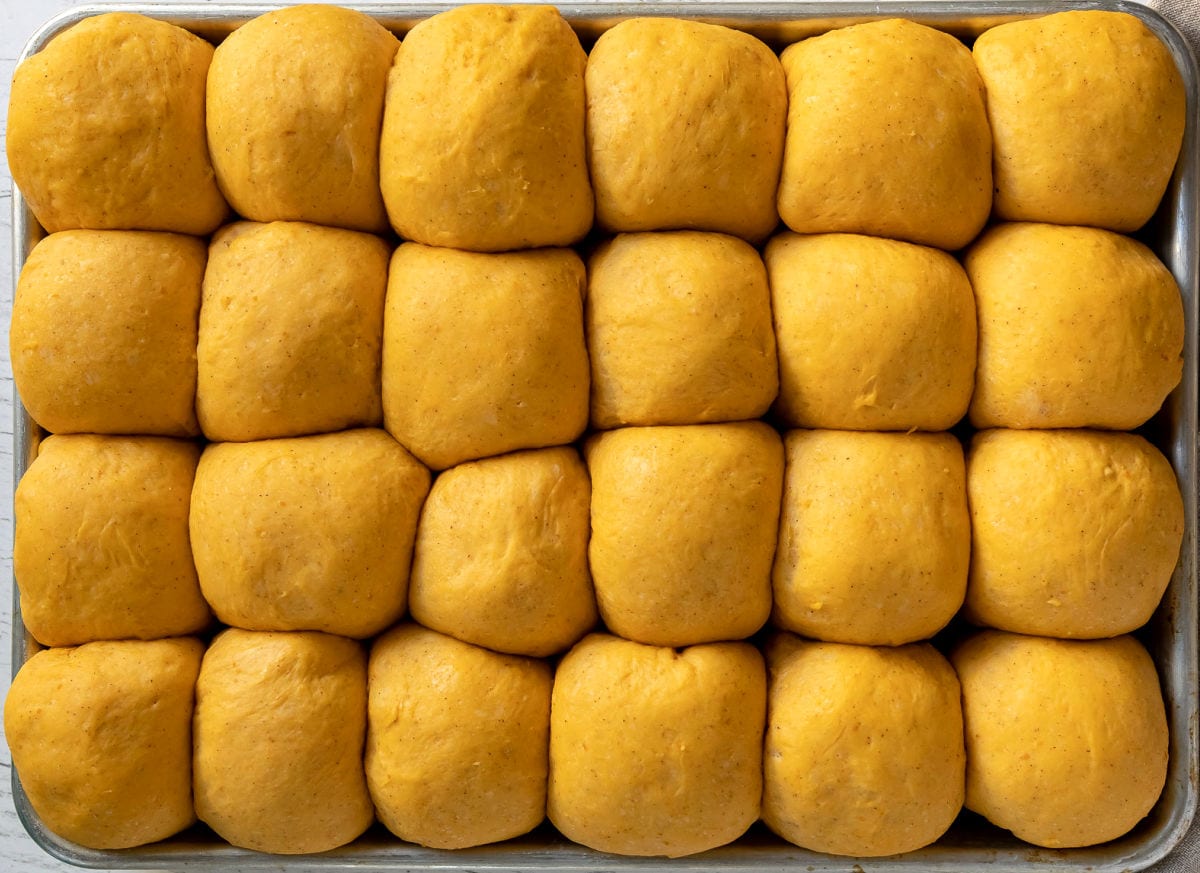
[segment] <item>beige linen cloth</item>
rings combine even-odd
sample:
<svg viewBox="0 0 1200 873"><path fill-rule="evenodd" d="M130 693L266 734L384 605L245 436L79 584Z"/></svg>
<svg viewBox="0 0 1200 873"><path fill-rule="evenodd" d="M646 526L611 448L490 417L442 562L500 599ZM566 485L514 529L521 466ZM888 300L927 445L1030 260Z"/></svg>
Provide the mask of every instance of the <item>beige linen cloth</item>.
<svg viewBox="0 0 1200 873"><path fill-rule="evenodd" d="M1181 31L1191 44L1194 53L1200 56L1200 0L1142 0L1146 5L1158 11ZM1190 831L1179 846L1167 858L1150 868L1153 873L1198 873L1200 869L1200 816L1197 816Z"/></svg>

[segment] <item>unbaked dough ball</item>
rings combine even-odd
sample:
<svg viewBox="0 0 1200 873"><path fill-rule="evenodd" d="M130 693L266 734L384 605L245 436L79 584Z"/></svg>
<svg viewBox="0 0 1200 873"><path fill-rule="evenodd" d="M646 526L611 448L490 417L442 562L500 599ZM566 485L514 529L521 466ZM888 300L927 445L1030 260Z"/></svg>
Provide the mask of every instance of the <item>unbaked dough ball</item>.
<svg viewBox="0 0 1200 873"><path fill-rule="evenodd" d="M774 201L779 178L787 102L783 72L774 53L756 37L722 26L678 19L645 17L626 20L608 29L597 40L588 57L586 77L588 158L596 194L597 223L610 232L689 228L722 232L757 241L779 224Z"/></svg>
<svg viewBox="0 0 1200 873"><path fill-rule="evenodd" d="M408 243L397 249L391 261L384 322L383 403L386 428L428 466L440 470L470 460L515 450L565 444L574 441L587 426L589 369L583 331L584 265L575 252L559 249L493 254L463 252Z"/></svg>
<svg viewBox="0 0 1200 873"><path fill-rule="evenodd" d="M1093 228L1018 223L996 225L968 251L964 262L976 296L979 331L978 361L970 417L976 427L1046 428L1095 427L1122 430L1139 427L1155 413L1181 378L1184 320L1180 291L1173 277L1149 249L1131 238Z"/></svg>
<svg viewBox="0 0 1200 873"><path fill-rule="evenodd" d="M430 472L383 430L363 429L315 436L239 443L209 444L200 460L191 500L190 532L201 590L217 615L225 624L253 630L317 630L352 637L369 637L395 622L404 612L416 523L430 483Z"/></svg>
<svg viewBox="0 0 1200 873"><path fill-rule="evenodd" d="M600 248L590 259L585 320L592 368L591 422L598 429L624 425L688 424L753 419L766 412L779 389L767 275L758 253L744 241L725 235L683 231L621 235Z"/></svg>
<svg viewBox="0 0 1200 873"><path fill-rule="evenodd" d="M590 486L587 470L574 448L560 447L527 451L466 463L444 472L437 479L422 510L414 554L409 600L412 617L422 624L465 641L499 651L541 657L565 650L596 623L597 613L587 562Z"/></svg>
<svg viewBox="0 0 1200 873"><path fill-rule="evenodd" d="M191 737L193 690L204 647L197 639L178 638L169 640L92 642L78 647L42 650L27 660L11 683L4 709L5 734L22 787L34 811L48 830L60 837L93 849L123 849L163 840L192 824Z"/></svg>
<svg viewBox="0 0 1200 873"><path fill-rule="evenodd" d="M842 231L890 237L952 250L966 245L982 229L991 209L991 137L985 108L984 87L967 48L953 36L910 21L894 19L849 26L789 46L781 56L789 91L787 135L779 194L779 212L787 226L799 233Z"/></svg>
<svg viewBox="0 0 1200 873"><path fill-rule="evenodd" d="M561 660L555 676L551 711L548 815L567 838L599 851L625 855L680 857L724 845L740 837L759 816L762 784L762 750L766 689L765 673L760 653L747 643L718 643L694 646L680 651L641 644L597 633L584 638Z"/></svg>
<svg viewBox="0 0 1200 873"><path fill-rule="evenodd" d="M798 429L786 434L786 474L778 545L773 572L775 624L821 641L894 646L930 637L946 625L961 606L967 583L971 541L963 454L959 442L950 434L910 434Z"/></svg>
<svg viewBox="0 0 1200 873"><path fill-rule="evenodd" d="M1168 757L1168 728L1154 663L1139 642L1127 636L1095 641L1070 641L986 631L969 639L951 655L962 684L967 754L966 806L1029 843L1055 849L1099 844L1124 835L1151 810L1165 785Z"/></svg>
<svg viewBox="0 0 1200 873"><path fill-rule="evenodd" d="M215 234L210 247L199 321L197 411L202 431L211 441L254 440L340 430L349 427L381 423L380 368L382 317L389 247L382 239L367 234L297 222L238 223Z"/></svg>
<svg viewBox="0 0 1200 873"><path fill-rule="evenodd" d="M1140 228L1154 213L1171 176L1182 141L1186 116L1184 84L1169 51L1141 21L1127 13L1097 10L1074 10L1041 18L1005 23L980 34L974 45L974 58L987 89L987 108L995 145L995 209L999 218L1097 226L1127 232Z"/></svg>
<svg viewBox="0 0 1200 873"><path fill-rule="evenodd" d="M552 672L545 661L496 653L415 625L399 625L376 641L371 651L369 679L369 725L365 765L369 787L380 821L401 839L440 849L467 848L519 836L539 825L545 816L548 742Z"/></svg>
<svg viewBox="0 0 1200 873"><path fill-rule="evenodd" d="M392 225L401 237L432 245L482 251L570 245L582 238L591 227L593 204L584 145L584 73L586 55L571 27L552 6L468 5L429 17L407 33L388 78L380 155L382 193Z"/></svg>
<svg viewBox="0 0 1200 873"><path fill-rule="evenodd" d="M45 440L16 489L13 570L20 591L22 618L30 634L44 645L65 646L103 639L151 639L192 633L207 627L211 617L198 585L188 534L189 497L200 451L196 444L157 437L77 435L54 435Z"/></svg>
<svg viewBox="0 0 1200 873"><path fill-rule="evenodd" d="M207 80L207 133L218 184L240 216L257 221L297 220L367 231L385 231L388 225L379 186L378 155L386 81L399 41L377 21L362 13L333 6L306 4L262 14L236 29L216 48Z"/></svg>
<svg viewBox="0 0 1200 873"><path fill-rule="evenodd" d="M781 837L806 849L840 855L875 857L911 851L935 842L948 828L963 807L965 757L959 683L949 663L927 643L890 648L806 641L783 633L773 639L767 651L770 678L764 758L763 821Z"/></svg>
<svg viewBox="0 0 1200 873"><path fill-rule="evenodd" d="M770 240L765 256L771 289L781 383L776 412L786 425L864 430L946 430L965 416L973 389L976 351L976 315L972 290L964 270L953 257L935 249L892 240L849 234L798 235L786 232Z"/></svg>
<svg viewBox="0 0 1200 873"><path fill-rule="evenodd" d="M278 854L323 852L351 842L369 826L374 817L362 764L366 725L366 657L358 642L315 632L263 633L230 628L214 639L204 657L196 686L194 730L194 793L196 814L222 838L237 847Z"/></svg>
<svg viewBox="0 0 1200 873"><path fill-rule="evenodd" d="M592 481L590 564L600 613L610 631L623 637L652 645L676 646L749 637L763 625L771 609L770 574L775 547L783 473L783 448L778 433L759 421L728 424L619 429L592 438L585 450Z"/></svg>
<svg viewBox="0 0 1200 873"><path fill-rule="evenodd" d="M1167 587L1179 556L1184 527L1183 501L1173 470L1165 457L1141 436L1080 430L1022 431L994 429L977 433L972 443L967 469L973 548L965 616L977 623L1015 632L1067 638L1109 637L1132 631L1148 621Z"/></svg>
<svg viewBox="0 0 1200 873"><path fill-rule="evenodd" d="M90 16L66 29L39 52L21 63L14 74L9 102L6 148L12 177L40 224L49 232L78 228L159 230L204 235L214 230L229 211L214 179L205 136L205 85L213 50L211 44L173 24L130 13L116 12Z"/></svg>
<svg viewBox="0 0 1200 873"><path fill-rule="evenodd" d="M26 262L16 287L10 334L10 348L14 381L26 410L45 429L56 433L79 432L195 436L199 431L195 415L197 316L207 251L202 241L188 236L149 232L76 230L53 234L37 244Z"/></svg>

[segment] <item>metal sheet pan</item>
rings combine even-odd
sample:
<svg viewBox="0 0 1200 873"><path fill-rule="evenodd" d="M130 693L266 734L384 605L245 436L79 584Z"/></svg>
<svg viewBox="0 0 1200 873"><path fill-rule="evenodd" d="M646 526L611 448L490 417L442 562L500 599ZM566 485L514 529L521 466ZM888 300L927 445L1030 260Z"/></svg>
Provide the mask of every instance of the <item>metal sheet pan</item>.
<svg viewBox="0 0 1200 873"><path fill-rule="evenodd" d="M1099 8L1128 12L1142 19L1166 44L1183 75L1187 93L1188 121L1180 160L1159 212L1140 236L1171 269L1183 292L1187 325L1183 382L1144 431L1171 459L1185 497L1185 532L1180 561L1160 608L1141 635L1157 662L1171 730L1169 773L1165 791L1150 815L1124 838L1093 848L1049 851L1026 845L966 811L938 844L906 855L883 859L847 859L807 852L777 840L759 824L733 845L679 860L621 858L597 853L567 842L546 824L526 837L497 845L455 852L425 849L396 841L377 824L352 845L332 852L288 859L291 869L346 870L446 869L599 871L613 869L679 871L795 870L810 873L897 871L1014 873L1041 869L1095 873L1144 869L1167 855L1185 835L1196 809L1198 789L1197 568L1197 358L1200 160L1197 64L1182 36L1154 11L1124 0L1052 0L913 2L791 2L783 0L626 3L566 0L557 4L586 42L617 21L639 15L687 17L746 29L777 47L826 30L856 22L902 16L951 32L967 40L997 23L1070 9ZM31 809L14 770L13 784L16 807L32 838L50 854L69 863L92 868L279 869L282 859L230 847L199 826L161 844L123 851L94 851L66 841L48 832ZM290 4L173 4L146 2L81 6L50 19L29 41L21 59L40 50L54 35L86 17L108 11L131 11L173 22L216 42L250 17ZM399 34L421 19L459 4L448 2L341 4L371 14ZM14 282L31 248L44 233L17 191L13 194ZM34 456L41 433L15 397L15 475L18 480ZM38 646L23 630L14 581L14 672Z"/></svg>

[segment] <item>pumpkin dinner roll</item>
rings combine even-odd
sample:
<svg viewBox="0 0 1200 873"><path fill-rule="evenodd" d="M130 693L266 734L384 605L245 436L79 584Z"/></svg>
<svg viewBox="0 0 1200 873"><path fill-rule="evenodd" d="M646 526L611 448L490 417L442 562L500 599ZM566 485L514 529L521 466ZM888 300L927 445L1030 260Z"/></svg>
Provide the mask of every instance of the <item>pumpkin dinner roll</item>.
<svg viewBox="0 0 1200 873"><path fill-rule="evenodd" d="M13 179L40 223L49 232L78 228L161 230L206 236L220 224L229 210L216 184L205 138L205 87L213 46L178 26L136 14L116 12L87 17L56 36L40 51L20 64L14 73L8 110L6 148Z"/></svg>
<svg viewBox="0 0 1200 873"><path fill-rule="evenodd" d="M216 48L208 75L206 96L208 141L218 183L237 213L254 221L293 220L378 232L389 229L379 188L379 143L387 75L399 44L395 36L368 15L334 6L305 4L263 14L238 27Z"/></svg>
<svg viewBox="0 0 1200 873"><path fill-rule="evenodd" d="M875 857L907 852L933 843L947 830L963 806L965 760L959 683L949 663L928 643L889 648L806 641L788 634L779 634L768 645L769 688L764 763L763 821L782 838L810 850L840 855Z"/></svg>
<svg viewBox="0 0 1200 873"><path fill-rule="evenodd" d="M78 434L48 436L16 488L13 569L21 597L21 616L29 633L43 645L68 646L103 639L152 639L202 631L212 618L198 585L188 533L189 500L200 450L194 443L158 437L127 437Z"/></svg>
<svg viewBox="0 0 1200 873"><path fill-rule="evenodd" d="M197 319L207 249L201 239L175 234L130 231L78 230L52 234L35 245L17 281L10 333L10 348L14 382L25 407L40 426L54 433L76 432L190 436L200 433L195 415Z"/></svg>
<svg viewBox="0 0 1200 873"><path fill-rule="evenodd" d="M380 822L402 839L440 849L467 848L516 837L536 827L545 817L552 670L548 662L493 652L415 625L400 625L379 638L372 647L369 671L369 724L365 764L368 783Z"/></svg>
<svg viewBox="0 0 1200 873"><path fill-rule="evenodd" d="M595 436L584 447L592 482L590 563L600 615L613 634L652 645L679 646L749 637L765 623L771 607L770 574L775 547L783 473L783 450L779 435L764 422L618 429Z"/></svg>
<svg viewBox="0 0 1200 873"><path fill-rule="evenodd" d="M1052 849L1089 846L1115 839L1130 831L1153 807L1164 787L1168 761L1168 727L1159 683L1151 657L1137 640L1127 636L1091 641L1061 640L986 630L967 640L951 655L962 684L967 753L966 806L1025 841Z"/></svg>
<svg viewBox="0 0 1200 873"><path fill-rule="evenodd" d="M194 796L197 816L233 846L284 855L318 852L339 847L357 838L374 820L362 764L366 725L366 657L359 643L340 637L315 632L267 633L228 629L214 639L203 659L197 683L194 728Z"/></svg>
<svg viewBox="0 0 1200 873"><path fill-rule="evenodd" d="M974 298L967 275L957 261L945 252L908 243L852 234L782 234L770 240L765 252L779 360L780 390L774 411L787 426L860 430L946 430L965 417L973 390L977 332Z"/></svg>
<svg viewBox="0 0 1200 873"><path fill-rule="evenodd" d="M14 764L29 803L46 828L58 836L92 849L124 849L166 839L193 824L191 736L194 688L204 648L200 641L189 637L149 641L102 641L71 648L45 649L29 657L13 680L4 705L4 728Z"/></svg>
<svg viewBox="0 0 1200 873"><path fill-rule="evenodd" d="M679 651L636 643L600 633L583 638L561 661L555 675L551 708L548 814L551 821L567 838L596 850L623 855L680 857L724 845L740 837L759 816L762 787L762 751L766 690L762 655L748 643L732 642L697 645Z"/></svg>
<svg viewBox="0 0 1200 873"><path fill-rule="evenodd" d="M976 427L1041 428L1094 427L1121 430L1136 428L1153 416L1181 379L1185 323L1180 290L1170 272L1146 246L1128 237L1094 228L1013 222L992 227L967 251L965 266L975 292L979 330L978 361L969 418Z"/></svg>
<svg viewBox="0 0 1200 873"><path fill-rule="evenodd" d="M307 437L207 445L200 460L191 499L190 529L197 572L203 594L223 623L254 631L318 630L350 637L371 637L397 620L405 610L411 556L418 518L430 484L430 472L382 429L360 429Z"/></svg>
<svg viewBox="0 0 1200 873"><path fill-rule="evenodd" d="M1096 226L1129 233L1142 227L1155 211L1170 179L1181 145L1187 116L1184 83L1167 47L1134 14L1101 10L1073 10L1030 20L1007 22L983 33L974 42L974 58L987 89L987 109L995 144L995 213L1002 219Z"/></svg>
<svg viewBox="0 0 1200 873"><path fill-rule="evenodd" d="M388 78L380 151L381 190L392 226L401 237L430 245L489 252L571 244L584 237L592 223L593 201L584 148L584 51L569 25L552 6L468 5L432 16L414 26L404 38Z"/></svg>
<svg viewBox="0 0 1200 873"><path fill-rule="evenodd" d="M587 562L590 486L587 470L573 446L519 452L462 464L439 475L421 512L413 560L409 605L414 620L456 638L499 651L534 656L547 656L566 649L596 623L597 613Z"/></svg>
<svg viewBox="0 0 1200 873"><path fill-rule="evenodd" d="M1146 623L1161 599L1177 563L1184 530L1184 509L1179 487L1169 461L1140 435L1079 430L1025 431L995 429L976 433L968 458L968 487L972 525L972 560L964 614L973 622L1015 632L1067 638L1109 637L1132 631Z"/></svg>
<svg viewBox="0 0 1200 873"><path fill-rule="evenodd" d="M588 158L596 197L596 220L604 229L617 232L685 228L724 232L753 241L763 239L778 223L775 202L783 144L787 97L783 73L776 55L756 37L727 27L680 19L643 17L620 22L602 33L589 54L586 73Z"/></svg>
<svg viewBox="0 0 1200 873"><path fill-rule="evenodd" d="M204 435L214 441L245 441L310 434L381 423L380 366L382 319L389 247L382 239L368 234L298 222L240 222L223 228L211 241L199 319L197 413Z"/></svg>
<svg viewBox="0 0 1200 873"><path fill-rule="evenodd" d="M931 637L948 623L963 603L972 551L963 450L954 435L881 433L800 429L785 435L786 471L778 544L773 571L774 621L780 627L820 640L873 645L898 645Z"/></svg>
<svg viewBox="0 0 1200 873"><path fill-rule="evenodd" d="M583 328L584 265L576 253L561 248L485 255L408 243L399 246L391 260L385 311L382 385L385 427L431 469L442 470L462 462L516 450L565 444L577 439L587 425L589 370Z"/></svg>
<svg viewBox="0 0 1200 873"><path fill-rule="evenodd" d="M985 108L984 87L968 49L953 36L907 20L892 19L849 26L793 44L781 56L789 91L787 134L778 199L779 212L787 226L798 233L851 232L899 239L954 251L970 242L985 224L991 208L991 137Z"/></svg>
<svg viewBox="0 0 1200 873"><path fill-rule="evenodd" d="M603 245L590 259L585 317L592 370L591 423L600 429L624 425L691 424L750 419L764 415L777 392L778 378L767 275L757 251L740 239L719 234L680 232L623 234Z"/></svg>

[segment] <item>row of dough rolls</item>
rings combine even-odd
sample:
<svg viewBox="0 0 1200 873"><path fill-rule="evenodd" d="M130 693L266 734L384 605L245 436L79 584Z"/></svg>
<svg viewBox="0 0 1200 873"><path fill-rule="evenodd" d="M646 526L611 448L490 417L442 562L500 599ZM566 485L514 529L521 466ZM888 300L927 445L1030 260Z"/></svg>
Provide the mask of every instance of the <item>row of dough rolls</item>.
<svg viewBox="0 0 1200 873"><path fill-rule="evenodd" d="M239 27L216 47L172 24L123 13L90 17L64 32L15 71L6 144L13 176L43 227L159 230L208 235L233 211L253 221L302 220L400 236L426 244L485 251L569 245L582 240L594 222L607 233L692 227L761 241L783 220L794 232L861 232L956 250L971 242L990 217L1134 231L1153 215L1171 176L1185 127L1185 90L1170 53L1148 28L1131 14L1078 11L992 28L968 47L949 34L899 18L854 25L802 40L777 55L761 40L731 28L677 19L638 18L610 27L586 54L571 26L551 7L471 6L434 16L407 31L402 42L365 14L310 4L264 14ZM88 113L60 110L64 104L93 107Z"/></svg>

